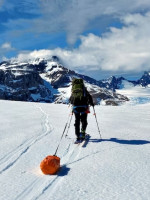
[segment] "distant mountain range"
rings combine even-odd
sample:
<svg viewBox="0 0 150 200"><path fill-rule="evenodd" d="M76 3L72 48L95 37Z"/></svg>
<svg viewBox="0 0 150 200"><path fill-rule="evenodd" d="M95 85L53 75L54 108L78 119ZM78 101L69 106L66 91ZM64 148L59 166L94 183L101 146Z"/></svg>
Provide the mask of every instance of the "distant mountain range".
<svg viewBox="0 0 150 200"><path fill-rule="evenodd" d="M123 77L116 78L115 76L111 76L110 78L104 80L100 80L99 82L99 86L102 87L106 87L104 88L110 89L114 91L117 89L121 89L122 87L122 85L123 81L127 81L133 84L133 86L140 85L143 87L145 87L149 85L150 83L150 72L144 72L143 76L138 80L134 81L130 80L128 80Z"/></svg>
<svg viewBox="0 0 150 200"><path fill-rule="evenodd" d="M103 101L107 105L119 105L119 104L129 100L128 98L120 94L116 93L116 89L119 89L123 87L123 81L127 81L131 82L134 86L139 84L144 87L148 86L150 83L150 72L145 72L139 80L135 81L131 81L127 80L123 77L117 78L113 76L107 79L98 81L88 76L83 75L69 69L63 66L60 62L58 57L53 56L48 60L39 58L35 60L30 60L26 62L20 62L13 60L8 61L0 63L0 99L22 101L40 102L44 102L53 103L51 102L60 103L68 103L68 100L71 93L71 82L74 77L84 79L85 84L87 88L92 95L94 99L95 104L99 104Z"/></svg>

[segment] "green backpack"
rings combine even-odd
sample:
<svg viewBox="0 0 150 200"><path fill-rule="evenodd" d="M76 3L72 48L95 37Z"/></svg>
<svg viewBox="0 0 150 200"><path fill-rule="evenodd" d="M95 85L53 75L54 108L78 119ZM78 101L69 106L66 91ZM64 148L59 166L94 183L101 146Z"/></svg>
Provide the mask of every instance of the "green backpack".
<svg viewBox="0 0 150 200"><path fill-rule="evenodd" d="M72 102L71 103L75 105L78 105L84 101L86 96L86 92L83 80L81 79L76 79L78 78L74 79L73 78L72 85L72 96L71 94L72 98Z"/></svg>

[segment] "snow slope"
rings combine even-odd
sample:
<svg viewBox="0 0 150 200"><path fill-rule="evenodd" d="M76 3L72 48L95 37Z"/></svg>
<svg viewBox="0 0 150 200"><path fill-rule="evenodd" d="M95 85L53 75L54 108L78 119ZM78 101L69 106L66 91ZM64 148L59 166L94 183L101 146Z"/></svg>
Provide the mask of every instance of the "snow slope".
<svg viewBox="0 0 150 200"><path fill-rule="evenodd" d="M122 89L117 90L115 90L119 93L128 97L131 100L127 103L134 105L136 104L140 104L149 103L150 101L150 85L146 86L148 87L143 87L140 85L138 85L134 87L133 84L125 80L124 80L122 85Z"/></svg>
<svg viewBox="0 0 150 200"><path fill-rule="evenodd" d="M74 144L75 137L74 132L74 116L69 130L67 138L63 138L57 154L61 159L62 168L57 175L47 176L42 174L39 167L40 162L48 155L54 154L70 112L70 108L65 105L50 104L30 103L7 101L0 101L0 194L0 200L82 200L150 200L150 134L150 103L132 106L127 104L122 106L115 107L109 106L96 106L95 108L102 136L102 140L100 140L92 110L88 118L88 127L87 131L91 136L90 141L82 147Z"/></svg>

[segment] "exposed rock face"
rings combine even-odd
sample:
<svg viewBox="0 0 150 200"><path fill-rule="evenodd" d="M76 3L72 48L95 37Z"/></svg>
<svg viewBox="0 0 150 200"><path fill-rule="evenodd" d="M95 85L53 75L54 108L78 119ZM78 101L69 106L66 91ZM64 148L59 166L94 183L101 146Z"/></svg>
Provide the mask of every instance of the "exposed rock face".
<svg viewBox="0 0 150 200"><path fill-rule="evenodd" d="M60 65L53 65L50 70L47 71L46 75L49 79L50 81L51 79L51 85L55 87L56 88L62 87L66 87L71 81L73 77L81 78L87 82L92 84L99 85L99 82L94 79L87 76L82 75L74 72L74 71L68 69Z"/></svg>
<svg viewBox="0 0 150 200"><path fill-rule="evenodd" d="M51 67L50 71L47 72L46 77L48 77L51 81L51 85L55 88L63 87L67 86L70 82L71 81L69 76L72 75L76 74L70 70L68 70L68 69L61 66L52 66L52 69Z"/></svg>
<svg viewBox="0 0 150 200"><path fill-rule="evenodd" d="M108 90L104 88L99 88L99 87L95 85L95 87L94 85L92 89L90 86L90 89L87 85L88 90L92 96L95 104L99 104L101 101L101 100L105 101L105 104L108 105L119 105L124 102L129 101L129 99L125 96L117 93L110 90Z"/></svg>
<svg viewBox="0 0 150 200"><path fill-rule="evenodd" d="M128 101L128 98L115 92L115 88L118 88L120 83L124 78L118 78L112 77L109 79L101 81L98 81L90 77L79 74L62 66L59 61L58 57L54 56L48 60L40 59L40 58L33 61L29 61L28 63L21 63L14 61L0 63L0 99L15 100L24 101L47 102L64 103L68 103L68 100L71 93L71 82L74 77L83 79L87 88L92 95L94 99L95 104L99 104L103 100L106 105L118 105L123 102Z"/></svg>
<svg viewBox="0 0 150 200"><path fill-rule="evenodd" d="M150 72L144 72L144 74L139 81L139 85L140 84L144 87L145 87L150 84Z"/></svg>
<svg viewBox="0 0 150 200"><path fill-rule="evenodd" d="M109 89L115 91L115 89L119 89L122 82L122 80L126 80L122 77L116 78L115 76L111 76L111 77L105 80L99 81L99 85L100 87Z"/></svg>
<svg viewBox="0 0 150 200"><path fill-rule="evenodd" d="M12 100L23 101L42 101L44 98L46 101L46 98L48 102L52 102L52 96L51 91L50 91L44 86L44 82L37 72L33 71L28 71L12 70L8 70L4 71L0 70L0 99Z"/></svg>

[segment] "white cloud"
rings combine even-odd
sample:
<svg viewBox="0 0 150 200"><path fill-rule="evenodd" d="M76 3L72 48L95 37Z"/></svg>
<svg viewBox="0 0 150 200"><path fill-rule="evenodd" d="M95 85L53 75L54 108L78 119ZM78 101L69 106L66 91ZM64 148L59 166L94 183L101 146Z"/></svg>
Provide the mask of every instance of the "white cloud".
<svg viewBox="0 0 150 200"><path fill-rule="evenodd" d="M4 58L6 58L6 55L7 53L15 51L16 49L11 46L11 43L7 42L5 43L3 43L0 47L0 59L3 60L8 60Z"/></svg>
<svg viewBox="0 0 150 200"><path fill-rule="evenodd" d="M11 44L7 42L5 44L4 42L1 46L2 49L8 50L12 49Z"/></svg>
<svg viewBox="0 0 150 200"><path fill-rule="evenodd" d="M145 10L150 9L150 4L149 0L132 0L132 4L130 0L123 1L121 0L109 1L111 0L56 0L58 1L44 0L46 1L41 0L41 12L43 13L43 17L38 20L35 20L35 24L37 24L37 28L39 32L40 31L47 30L48 32L60 30L59 31L67 31L68 41L71 44L73 44L81 33L85 30L86 30L92 26L94 20L99 18L99 28L100 30L103 23L101 22L103 16L103 20L105 20L104 16L110 16L111 21L113 18L122 16L122 14L128 13L136 11L136 12L141 10L141 11Z"/></svg>
<svg viewBox="0 0 150 200"><path fill-rule="evenodd" d="M108 24L112 21L117 18L119 21L123 14L124 15L128 13L139 12L144 12L150 9L150 0L131 0L125 0L127 1L117 0L114 1L110 0L59 0L55 1L51 0L38 0L35 5L32 0L25 0L18 2L18 0L7 0L6 7L5 9L14 9L15 7L19 8L20 12L35 13L41 15L37 18L31 19L25 19L25 30L24 27L23 19L16 19L10 20L3 25L7 26L8 28L12 27L12 30L16 30L19 27L23 34L26 30L27 32L42 33L49 33L62 32L66 32L67 36L67 40L70 45L74 44L79 37L84 31L89 30L93 25L93 21L97 21L96 25L99 30L102 30L104 25Z"/></svg>
<svg viewBox="0 0 150 200"><path fill-rule="evenodd" d="M121 29L117 28L111 28L109 32L105 33L104 35L100 37L93 34L89 34L88 36L81 36L81 44L78 49L67 50L59 48L52 50L42 50L24 53L18 55L18 60L28 59L32 59L37 57L41 57L48 58L53 55L56 55L61 58L65 65L73 69L80 69L81 67L87 70L99 70L122 71L137 71L150 70L150 29L148 25L150 22L150 12L145 15L137 14L123 16L122 21L126 24Z"/></svg>

